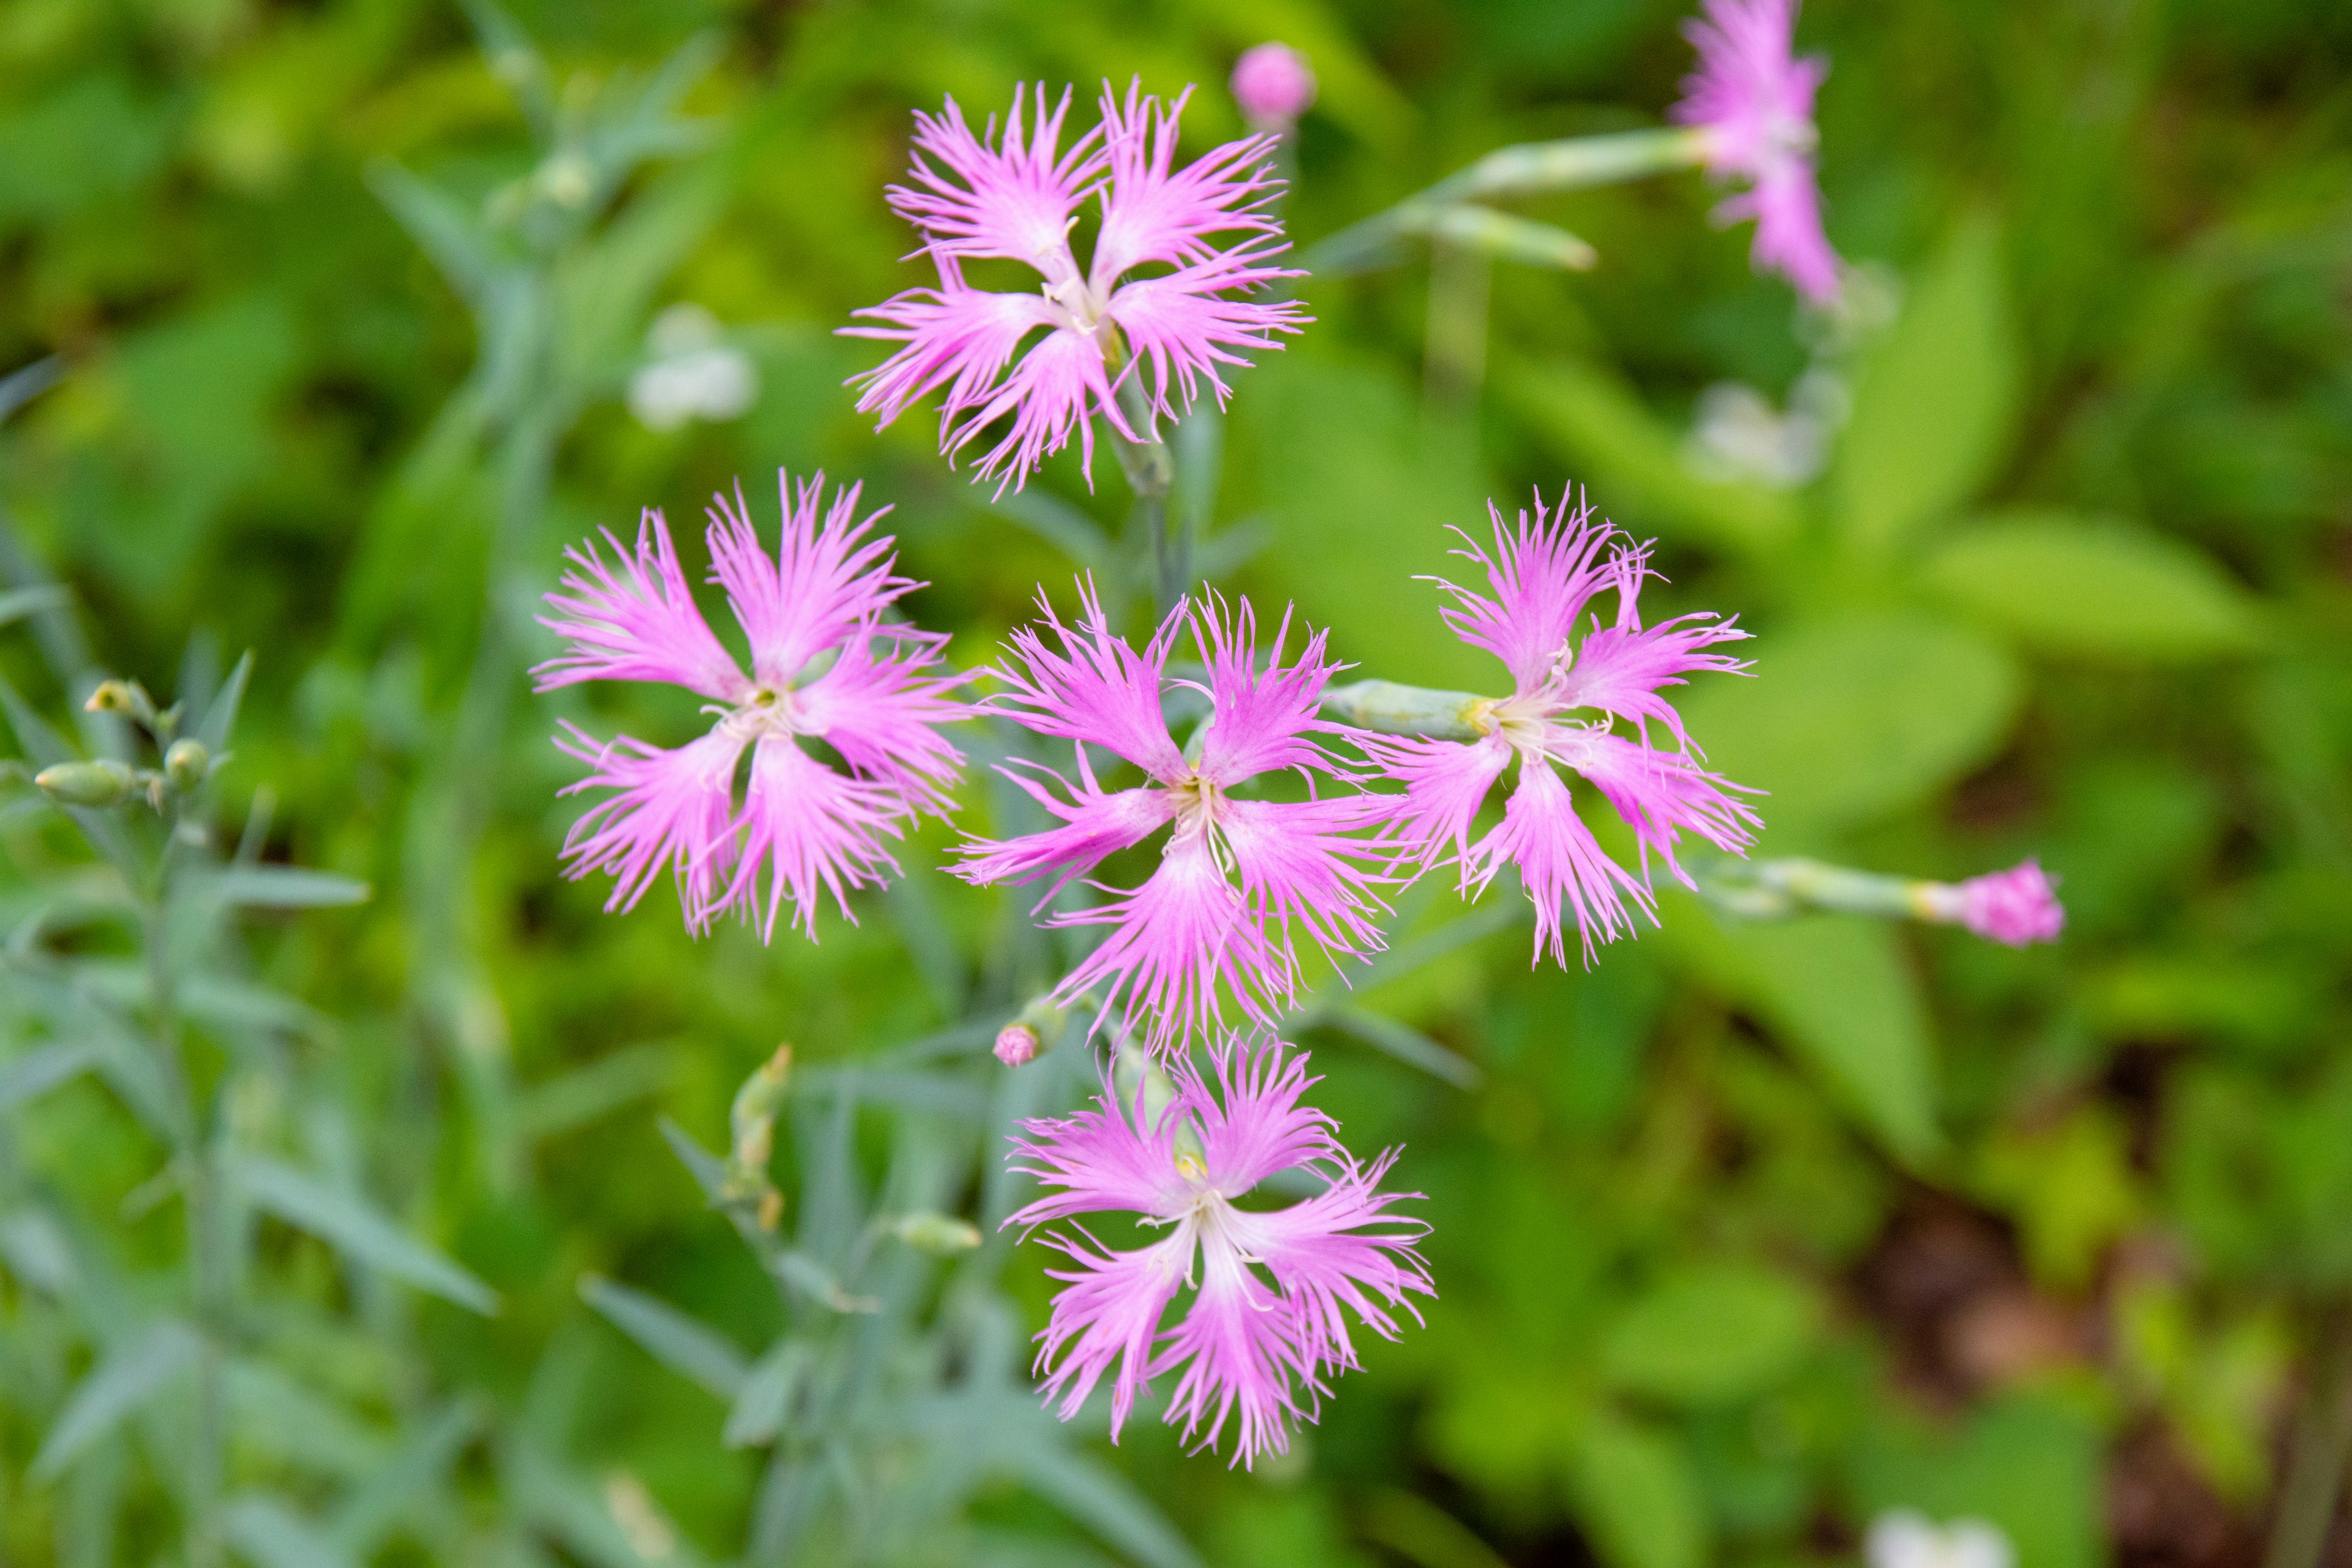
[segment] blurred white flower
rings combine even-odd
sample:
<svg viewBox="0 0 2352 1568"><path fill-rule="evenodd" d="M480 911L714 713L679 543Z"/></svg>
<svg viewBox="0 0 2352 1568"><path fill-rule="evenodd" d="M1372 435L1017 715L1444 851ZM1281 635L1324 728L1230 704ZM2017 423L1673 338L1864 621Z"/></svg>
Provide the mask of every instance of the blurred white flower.
<svg viewBox="0 0 2352 1568"><path fill-rule="evenodd" d="M672 431L695 419L717 422L738 418L750 409L759 392L757 371L747 353L724 341L722 325L699 304L681 303L667 307L656 316L646 334L647 362L631 377L626 398L633 416L647 428L658 432Z"/></svg>
<svg viewBox="0 0 2352 1568"><path fill-rule="evenodd" d="M1719 383L1706 388L1699 396L1686 458L1695 470L1710 479L1748 480L1777 489L1797 488L1818 476L1826 463L1830 437L1846 417L1848 400L1843 382L1828 370L1808 371L1791 389L1789 408L1784 412L1756 389L1740 383Z"/></svg>
<svg viewBox="0 0 2352 1568"><path fill-rule="evenodd" d="M1995 1525L1979 1519L1958 1519L1939 1527L1914 1510L1895 1510L1880 1515L1870 1526L1864 1551L1870 1568L2012 1568L2015 1552L2006 1535Z"/></svg>

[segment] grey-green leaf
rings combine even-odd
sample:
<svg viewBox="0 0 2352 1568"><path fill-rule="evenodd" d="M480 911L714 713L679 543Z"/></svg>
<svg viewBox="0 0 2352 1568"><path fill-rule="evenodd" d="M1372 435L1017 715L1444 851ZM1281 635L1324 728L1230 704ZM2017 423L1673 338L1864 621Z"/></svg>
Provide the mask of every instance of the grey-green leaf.
<svg viewBox="0 0 2352 1568"><path fill-rule="evenodd" d="M728 1416L723 1436L729 1447L756 1447L772 1441L782 1428L810 1371L813 1359L812 1346L796 1339L777 1341L752 1366Z"/></svg>
<svg viewBox="0 0 2352 1568"><path fill-rule="evenodd" d="M407 1284L487 1315L499 1310L499 1297L488 1285L443 1254L410 1237L391 1220L357 1195L335 1189L289 1165L265 1157L243 1156L235 1163L234 1176L247 1199L255 1206L327 1242L355 1263L379 1270Z"/></svg>
<svg viewBox="0 0 2352 1568"><path fill-rule="evenodd" d="M1152 1568L1200 1568L1200 1561L1183 1539L1119 1473L1099 1460L1053 1441L1034 1438L1007 1445L1008 1457L1028 1488L1095 1531L1119 1552Z"/></svg>
<svg viewBox="0 0 2352 1568"><path fill-rule="evenodd" d="M156 1321L130 1340L110 1350L74 1390L26 1472L34 1480L46 1480L59 1474L192 1363L202 1347L195 1331L181 1321L169 1318Z"/></svg>
<svg viewBox="0 0 2352 1568"><path fill-rule="evenodd" d="M1466 1090L1477 1088L1483 1078L1476 1066L1417 1029L1396 1019L1360 1008L1339 1006L1316 1017L1314 1021L1345 1034L1400 1061Z"/></svg>
<svg viewBox="0 0 2352 1568"><path fill-rule="evenodd" d="M749 1370L742 1352L716 1332L674 1307L653 1297L591 1273L582 1277L578 1288L582 1299L664 1364L722 1399L733 1400L741 1393Z"/></svg>
<svg viewBox="0 0 2352 1568"><path fill-rule="evenodd" d="M2189 543L2122 522L2053 512L2019 512L1972 526L1942 546L1924 563L1927 583L1953 605L2042 651L2141 662L2183 662L2247 653L2263 642L2261 604L2210 557Z"/></svg>
<svg viewBox="0 0 2352 1568"><path fill-rule="evenodd" d="M88 1042L52 1042L0 1062L0 1111L38 1097L98 1064L100 1052Z"/></svg>
<svg viewBox="0 0 2352 1568"><path fill-rule="evenodd" d="M253 908L296 909L350 906L366 902L373 894L369 883L313 868L270 865L239 866L226 868L208 879L207 889L224 903Z"/></svg>
<svg viewBox="0 0 2352 1568"><path fill-rule="evenodd" d="M223 1529L232 1545L257 1568L350 1568L354 1561L332 1539L274 1495L249 1492L232 1500L223 1513Z"/></svg>
<svg viewBox="0 0 2352 1568"><path fill-rule="evenodd" d="M0 593L0 626L5 626L32 615L64 607L70 604L70 596L60 587L45 584Z"/></svg>

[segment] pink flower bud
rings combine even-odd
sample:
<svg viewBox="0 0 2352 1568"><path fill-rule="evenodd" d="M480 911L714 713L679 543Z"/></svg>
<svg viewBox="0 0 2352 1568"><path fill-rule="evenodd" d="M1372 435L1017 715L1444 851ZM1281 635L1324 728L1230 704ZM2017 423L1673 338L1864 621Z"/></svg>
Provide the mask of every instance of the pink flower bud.
<svg viewBox="0 0 2352 1568"><path fill-rule="evenodd" d="M994 1043L993 1055L1008 1068L1016 1068L1025 1065L1036 1057L1040 1043L1038 1033L1026 1023L1013 1022L1001 1030Z"/></svg>
<svg viewBox="0 0 2352 1568"><path fill-rule="evenodd" d="M2049 878L2032 858L2013 868L1967 880L1957 887L1958 921L1979 937L2020 948L2036 942L2055 942L2064 924L2064 912Z"/></svg>
<svg viewBox="0 0 2352 1568"><path fill-rule="evenodd" d="M1287 129L1315 102L1317 81L1306 56L1280 42L1268 42L1251 48L1240 57L1230 79L1230 89L1247 120L1260 132L1276 132Z"/></svg>

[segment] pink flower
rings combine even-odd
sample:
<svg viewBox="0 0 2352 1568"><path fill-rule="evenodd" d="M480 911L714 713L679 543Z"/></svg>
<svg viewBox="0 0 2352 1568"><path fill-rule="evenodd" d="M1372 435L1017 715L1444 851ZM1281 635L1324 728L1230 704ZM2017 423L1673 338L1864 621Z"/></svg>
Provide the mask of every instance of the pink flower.
<svg viewBox="0 0 2352 1568"><path fill-rule="evenodd" d="M1262 132L1278 133L1288 129L1314 103L1318 83L1306 56L1280 42L1267 42L1246 50L1239 58L1230 78L1230 90L1253 128Z"/></svg>
<svg viewBox="0 0 2352 1568"><path fill-rule="evenodd" d="M1296 662L1282 661L1290 622L1286 612L1264 668L1256 663L1254 613L1245 599L1232 612L1221 599L1175 607L1140 654L1110 631L1090 584L1081 587L1082 620L1066 627L1040 594L1045 628L1016 632L999 678L1010 689L994 705L1037 733L1074 742L1075 779L1040 768L1008 775L1066 826L1008 840L969 843L961 874L979 883L1050 879L1047 900L1113 854L1169 829L1152 875L1133 889L1108 888L1108 903L1052 916L1055 927L1104 926L1107 936L1059 984L1053 998L1066 1005L1100 986L1102 1016L1146 1016L1152 1043L1162 1047L1220 1016L1222 984L1251 1019L1265 1022L1296 995L1300 968L1290 928L1301 926L1329 953L1355 957L1381 945L1371 919L1379 850L1351 834L1369 824L1381 803L1361 794L1291 802L1236 798L1234 790L1265 773L1338 776L1334 759L1313 739L1318 699L1339 665L1325 658L1325 634L1310 634ZM1168 660L1179 634L1189 626L1207 670L1212 711L1192 758L1172 739L1161 710ZM1097 781L1088 744L1141 769L1144 784L1106 792Z"/></svg>
<svg viewBox="0 0 2352 1568"><path fill-rule="evenodd" d="M754 920L766 941L784 901L811 937L821 891L848 918L847 889L881 884L898 868L882 841L916 813L943 814L962 758L935 728L967 712L945 695L963 678L937 673L944 637L882 620L883 610L918 584L895 574L889 536L868 536L880 511L855 520L859 486L838 489L820 526L823 474L794 487L780 473L784 518L778 554L763 552L741 497L714 497L707 536L713 570L750 644L753 674L747 677L697 608L660 511L645 512L634 553L606 532L609 563L593 539L574 549L544 624L568 642L566 652L535 668L539 690L599 679L677 684L708 699L716 721L705 736L670 751L625 736L600 742L567 721L557 745L594 770L563 793L613 789L575 824L565 843L568 877L610 870L616 879L607 910L631 909L662 870L674 868L688 926L698 935L730 909ZM747 747L751 754L740 802L735 785ZM839 765L805 749L821 740Z"/></svg>
<svg viewBox="0 0 2352 1568"><path fill-rule="evenodd" d="M1546 510L1538 494L1533 521L1524 510L1511 530L1491 506L1494 552L1471 545L1458 553L1484 567L1493 597L1440 581L1455 603L1442 613L1460 637L1500 658L1514 678L1511 696L1480 702L1473 711L1479 738L1468 743L1420 737L1363 737L1360 742L1406 791L1395 803L1392 835L1430 862L1450 856L1459 865L1463 889L1484 889L1506 861L1516 866L1536 909L1536 951L1563 962L1563 913L1573 916L1589 963L1596 944L1633 931L1634 909L1655 919L1649 863L1654 852L1687 885L1675 849L1685 829L1724 851L1744 851L1759 822L1728 782L1700 766L1679 716L1662 693L1696 670L1742 671L1741 662L1707 648L1748 635L1709 615L1688 615L1645 628L1639 619L1637 595L1649 572L1646 555L1582 505ZM1587 780L1632 829L1642 858L1638 874L1606 854L1579 815L1560 767ZM1491 788L1516 759L1520 772L1500 824L1473 844L1472 826ZM1572 635L1588 605L1603 591L1616 595L1615 622Z"/></svg>
<svg viewBox="0 0 2352 1568"><path fill-rule="evenodd" d="M1789 279L1808 299L1824 302L1838 294L1838 261L1822 231L1813 158L1819 137L1812 119L1814 95L1828 68L1820 58L1791 57L1796 0L1706 0L1704 18L1685 26L1699 55L1698 69L1684 80L1685 97L1672 112L1675 121L1701 128L1706 134L1706 163L1713 175L1747 181L1748 189L1717 207L1718 222L1757 221L1751 260Z"/></svg>
<svg viewBox="0 0 2352 1568"><path fill-rule="evenodd" d="M2035 942L2055 942L2063 930L2065 916L2052 882L2034 858L2005 870L1982 876L1955 885L1929 884L1924 900L1930 918L1961 925L1981 938L2021 948Z"/></svg>
<svg viewBox="0 0 2352 1568"><path fill-rule="evenodd" d="M1089 463L1097 415L1129 441L1155 439L1155 421L1177 416L1206 384L1222 406L1229 394L1220 367L1248 363L1235 350L1280 348L1273 334L1297 331L1306 319L1298 303L1243 297L1297 273L1269 265L1286 247L1277 220L1264 209L1280 186L1264 164L1275 143L1263 135L1227 143L1179 171L1171 167L1185 93L1166 106L1131 85L1123 105L1105 84L1100 125L1059 152L1069 93L1050 111L1042 84L1027 118L1018 92L1000 139L994 120L976 136L951 99L940 117L919 112L909 184L889 189L890 205L919 229L940 281L855 313L881 324L841 331L901 344L881 365L852 381L862 390L857 407L889 424L917 399L942 391L941 447L951 458L1003 417L1008 424L980 458L979 475L1017 487L1075 433ZM961 264L971 258L1004 258L1034 268L1044 279L1038 293L995 293L966 285ZM1103 218L1083 270L1069 244L1080 204L1098 194ZM1147 411L1140 429L1119 406L1116 387L1133 376ZM1222 247L1212 237L1241 237Z"/></svg>
<svg viewBox="0 0 2352 1568"><path fill-rule="evenodd" d="M1048 1237L1077 1267L1051 1273L1066 1286L1055 1298L1037 1361L1046 1395L1069 1420L1108 1373L1114 1440L1151 1377L1182 1368L1165 1420L1213 1448L1230 1417L1236 1425L1235 1463L1286 1450L1289 1428L1316 1418L1330 1376L1358 1365L1348 1317L1392 1340L1399 1327L1388 1309L1413 1310L1406 1292L1434 1293L1415 1246L1427 1226L1389 1211L1407 1196L1376 1191L1395 1152L1360 1165L1338 1142L1332 1120L1299 1100L1309 1084L1305 1060L1272 1040L1254 1051L1230 1040L1215 1057L1213 1087L1181 1059L1168 1066L1174 1098L1162 1108L1141 1085L1133 1095L1107 1090L1093 1108L1064 1120L1024 1121L1013 1163L1052 1190L1005 1221L1026 1228L1087 1213L1126 1212L1166 1233L1132 1252L1106 1248L1085 1232ZM1235 1202L1272 1176L1307 1171L1324 1190L1282 1209L1241 1209ZM1160 1320L1181 1287L1195 1292L1179 1322L1163 1331Z"/></svg>

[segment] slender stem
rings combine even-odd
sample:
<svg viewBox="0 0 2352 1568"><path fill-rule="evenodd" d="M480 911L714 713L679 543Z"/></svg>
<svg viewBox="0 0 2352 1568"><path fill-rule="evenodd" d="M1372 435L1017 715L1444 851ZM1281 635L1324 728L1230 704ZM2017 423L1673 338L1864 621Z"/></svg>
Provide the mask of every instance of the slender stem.
<svg viewBox="0 0 2352 1568"><path fill-rule="evenodd" d="M1192 585L1192 531L1184 518L1172 519L1168 502L1174 478L1174 463L1138 373L1126 374L1117 385L1120 409L1129 426L1144 438L1132 442L1114 428L1109 431L1110 442L1136 500L1129 528L1148 541L1152 558L1156 606L1164 616Z"/></svg>
<svg viewBox="0 0 2352 1568"><path fill-rule="evenodd" d="M2352 1311L2340 1307L2325 1317L2311 1383L2297 1417L2288 1475L2278 1503L2263 1568L2316 1568L2324 1553L2347 1463L2352 1463Z"/></svg>
<svg viewBox="0 0 2352 1568"><path fill-rule="evenodd" d="M1704 161L1706 147L1703 132L1661 129L1514 145L1496 150L1447 178L1316 245L1301 262L1312 273L1349 272L1384 265L1395 258L1400 239L1431 232L1440 224L1445 209L1465 202L1548 193L1613 184L1693 166Z"/></svg>
<svg viewBox="0 0 2352 1568"><path fill-rule="evenodd" d="M170 940L170 916L173 879L181 856L179 812L175 806L166 816L164 845L142 907L147 1003L159 1071L165 1083L182 1183L192 1308L199 1336L194 1425L189 1461L186 1556L191 1568L215 1568L226 1560L220 1517L225 1487L226 1406L223 1348L228 1329L227 1278L220 1245L226 1230L217 1154L184 1053Z"/></svg>

